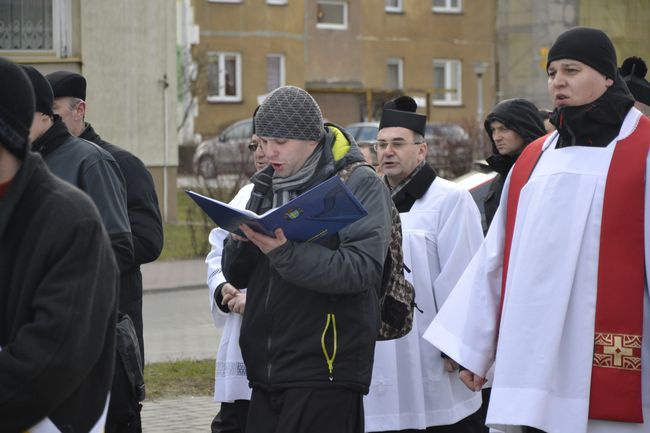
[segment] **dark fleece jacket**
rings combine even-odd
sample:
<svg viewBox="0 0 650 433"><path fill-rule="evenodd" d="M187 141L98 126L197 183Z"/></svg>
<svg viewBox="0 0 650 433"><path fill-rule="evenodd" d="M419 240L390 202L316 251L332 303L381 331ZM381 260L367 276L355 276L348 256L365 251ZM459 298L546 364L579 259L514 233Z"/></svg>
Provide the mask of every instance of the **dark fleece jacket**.
<svg viewBox="0 0 650 433"><path fill-rule="evenodd" d="M484 202L486 221L488 228L498 207L505 180L509 171L519 155L512 156L499 154L491 134L491 124L495 121L500 122L523 138L526 145L545 134L544 122L537 107L529 101L524 99L511 99L503 101L496 105L486 118L484 126L492 144L493 154L487 158L488 165L498 173L492 184Z"/></svg>

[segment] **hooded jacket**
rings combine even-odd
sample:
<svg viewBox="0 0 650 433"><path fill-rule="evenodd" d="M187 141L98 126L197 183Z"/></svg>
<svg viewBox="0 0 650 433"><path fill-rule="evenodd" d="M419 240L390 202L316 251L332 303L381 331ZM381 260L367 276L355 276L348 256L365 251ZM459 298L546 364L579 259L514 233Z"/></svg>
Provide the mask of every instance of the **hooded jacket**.
<svg viewBox="0 0 650 433"><path fill-rule="evenodd" d="M339 387L367 393L371 376L375 342L379 325L379 309L378 294L381 284L382 271L391 233L391 198L388 190L370 167L362 166L354 171L346 184L368 211L368 215L320 243L300 243L289 241L264 256L251 242L226 241L223 256L223 271L227 281L237 287L247 287L247 303L241 330L240 343L250 385L270 391L300 387L324 388ZM302 188L302 192L322 182L353 162L364 160L353 138L328 125L320 147L322 154L315 172ZM272 167L267 167L268 175L272 175Z"/></svg>
<svg viewBox="0 0 650 433"><path fill-rule="evenodd" d="M493 155L487 158L487 163L498 173L490 185L490 189L484 200L484 206L486 222L489 227L498 207L505 180L511 168L517 159L519 154L513 156L500 154L492 137L491 124L495 121L500 122L523 138L525 146L546 133L543 121L538 109L534 104L524 99L509 99L501 102L495 106L492 112L488 114L484 123L484 127L492 144Z"/></svg>
<svg viewBox="0 0 650 433"><path fill-rule="evenodd" d="M113 375L115 346L115 318L118 277L117 267L108 237L95 207L87 195L50 173L39 155L29 152L0 203L0 432L24 432L47 416L62 432L88 432L103 412Z"/></svg>

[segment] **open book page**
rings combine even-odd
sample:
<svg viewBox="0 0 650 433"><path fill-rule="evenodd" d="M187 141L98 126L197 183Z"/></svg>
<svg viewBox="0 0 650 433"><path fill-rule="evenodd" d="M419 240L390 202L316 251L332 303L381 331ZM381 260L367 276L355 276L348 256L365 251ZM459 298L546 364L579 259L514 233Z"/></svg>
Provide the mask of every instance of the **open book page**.
<svg viewBox="0 0 650 433"><path fill-rule="evenodd" d="M238 228L240 224L247 224L253 229L271 236L276 228L282 228L286 237L292 241L303 242L311 242L331 236L348 225L367 215L367 211L354 195L338 176L334 176L309 190L277 209L273 209L260 216L256 215L249 211L242 211L226 204L190 191L186 191L190 196L218 226L232 233L240 234Z"/></svg>

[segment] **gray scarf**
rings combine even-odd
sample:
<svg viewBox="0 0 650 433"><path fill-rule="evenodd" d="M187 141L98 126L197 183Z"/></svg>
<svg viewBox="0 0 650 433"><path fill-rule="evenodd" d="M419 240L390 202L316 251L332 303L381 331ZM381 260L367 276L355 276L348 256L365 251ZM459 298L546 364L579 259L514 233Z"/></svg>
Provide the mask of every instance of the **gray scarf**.
<svg viewBox="0 0 650 433"><path fill-rule="evenodd" d="M308 158L300 170L291 176L285 177L279 177L275 172L272 179L273 201L272 207L278 207L283 205L292 199L298 196L304 186L313 176L315 172L322 153L322 146L320 143Z"/></svg>

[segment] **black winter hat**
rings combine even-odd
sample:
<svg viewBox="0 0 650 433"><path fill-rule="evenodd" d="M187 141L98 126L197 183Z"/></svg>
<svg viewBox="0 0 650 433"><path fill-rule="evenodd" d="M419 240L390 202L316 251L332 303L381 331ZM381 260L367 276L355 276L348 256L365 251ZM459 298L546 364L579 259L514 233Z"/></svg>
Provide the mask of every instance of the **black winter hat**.
<svg viewBox="0 0 650 433"><path fill-rule="evenodd" d="M45 76L51 86L53 92L54 98L65 97L74 97L85 101L86 97L86 80L82 75L73 72L61 70L49 74Z"/></svg>
<svg viewBox="0 0 650 433"><path fill-rule="evenodd" d="M54 115L52 107L54 98L51 86L42 74L32 66L21 65L30 80L34 90L35 100L35 112L39 112L50 116Z"/></svg>
<svg viewBox="0 0 650 433"><path fill-rule="evenodd" d="M635 100L644 104L650 105L650 83L645 78L648 69L644 60L639 57L634 56L625 59L620 69L620 72L627 86L634 97Z"/></svg>
<svg viewBox="0 0 650 433"><path fill-rule="evenodd" d="M254 118L255 128L259 136L278 138L314 141L319 142L324 133L323 120L321 110L312 96L303 89L292 86L284 86L276 89L268 95L257 111Z"/></svg>
<svg viewBox="0 0 650 433"><path fill-rule="evenodd" d="M426 120L426 116L416 113L417 108L417 104L413 98L409 96L401 96L393 100L389 101L384 104L381 118L379 126L379 130L388 127L402 127L413 131L423 136L425 135Z"/></svg>
<svg viewBox="0 0 650 433"><path fill-rule="evenodd" d="M617 75L617 66L616 51L609 37L602 31L598 29L585 27L575 27L564 32L559 36L553 44L548 53L547 68L552 61L562 59L570 59L577 60L593 68L612 80L616 81Z"/></svg>
<svg viewBox="0 0 650 433"><path fill-rule="evenodd" d="M23 159L29 147L28 138L34 115L34 93L29 79L20 67L11 61L0 57L0 145L17 157Z"/></svg>

